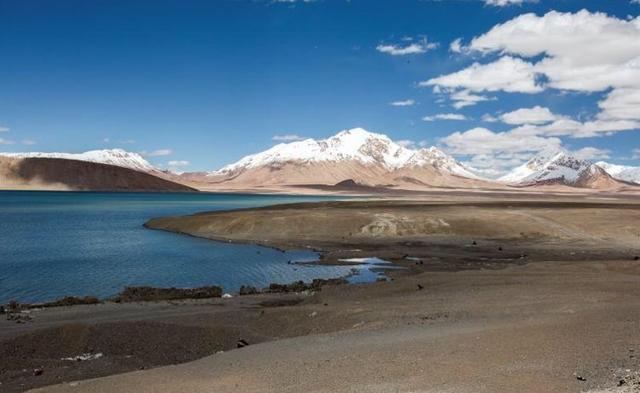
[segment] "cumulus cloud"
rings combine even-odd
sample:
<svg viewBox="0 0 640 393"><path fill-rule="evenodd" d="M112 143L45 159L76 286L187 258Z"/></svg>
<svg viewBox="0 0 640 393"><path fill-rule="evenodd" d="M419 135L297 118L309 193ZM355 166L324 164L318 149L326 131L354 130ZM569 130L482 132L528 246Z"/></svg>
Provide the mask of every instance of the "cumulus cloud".
<svg viewBox="0 0 640 393"><path fill-rule="evenodd" d="M274 135L271 140L283 142L288 142L297 141L305 139L305 138L300 136L296 134L286 134L282 135Z"/></svg>
<svg viewBox="0 0 640 393"><path fill-rule="evenodd" d="M8 132L10 129L8 127L0 126L0 132Z"/></svg>
<svg viewBox="0 0 640 393"><path fill-rule="evenodd" d="M7 145L14 144L14 141L8 140L1 138L0 139L0 145Z"/></svg>
<svg viewBox="0 0 640 393"><path fill-rule="evenodd" d="M498 118L490 114L486 113L487 114L482 115L481 120L484 122L490 122L488 123L498 122L499 120Z"/></svg>
<svg viewBox="0 0 640 393"><path fill-rule="evenodd" d="M511 132L494 132L486 128L481 127L477 127L463 132L456 132L440 139L440 143L446 146L447 150L454 154L467 155L494 154L492 155L505 153L509 154L527 152L536 152L551 147L559 147L562 143L559 138L551 137L542 137L535 135L521 135Z"/></svg>
<svg viewBox="0 0 640 393"><path fill-rule="evenodd" d="M395 56L399 56L419 54L425 53L430 50L437 48L439 44L433 42L429 42L427 38L423 38L423 39L417 42L409 43L405 45L397 44L379 44L376 48L377 51ZM412 38L406 37L410 40Z"/></svg>
<svg viewBox="0 0 640 393"><path fill-rule="evenodd" d="M617 119L640 120L640 108L637 104L640 100L640 17L628 20L583 10L576 13L564 13L552 11L542 16L526 14L494 27L487 33L471 40L470 49L485 53L494 52L509 55L516 55L528 58L543 55L542 59L532 65L535 72L542 74L547 79L545 87L578 92L602 92L612 89L600 104L601 111L598 115L599 119L608 120Z"/></svg>
<svg viewBox="0 0 640 393"><path fill-rule="evenodd" d="M412 140L400 140L394 142L401 146L410 149L416 149L427 146L427 142L425 141L421 141L417 142Z"/></svg>
<svg viewBox="0 0 640 393"><path fill-rule="evenodd" d="M536 0L484 0L485 4L490 6L503 7L513 5L521 5L525 3L535 3L538 1Z"/></svg>
<svg viewBox="0 0 640 393"><path fill-rule="evenodd" d="M535 125L549 123L559 118L559 116L555 115L547 107L535 106L531 108L523 108L500 115L500 120L507 124L516 125L531 124Z"/></svg>
<svg viewBox="0 0 640 393"><path fill-rule="evenodd" d="M474 94L467 90L461 90L451 94L450 97L453 103L452 106L456 109L462 109L462 108L475 105L480 102L489 101L495 100L495 98L484 95Z"/></svg>
<svg viewBox="0 0 640 393"><path fill-rule="evenodd" d="M640 17L622 19L602 13L583 10L575 13L549 12L540 16L529 12L495 26L485 33L474 38L463 48L461 39L452 44L450 50L480 54L490 60L476 62L462 69L421 82L421 86L433 86L435 94L447 95L455 108L478 104L491 98L486 93L515 93L536 94L549 89L565 92L592 93L600 94L597 111L579 120L554 113L551 109L541 106L520 109L499 115L486 114L481 120L488 122L498 120L516 127L508 131L496 132L483 128L453 133L440 141L445 148L454 154L467 155L472 166L489 170L490 166L505 168L542 149L560 147L562 143L560 137L581 138L604 136L623 131L636 131L640 129ZM611 152L595 147L586 147L573 152L581 158L605 159ZM512 2L496 0L497 5L505 5Z"/></svg>
<svg viewBox="0 0 640 393"><path fill-rule="evenodd" d="M184 167L190 165L190 162L185 160L172 160L167 163L167 165L170 167Z"/></svg>
<svg viewBox="0 0 640 393"><path fill-rule="evenodd" d="M500 116L502 121L515 125L522 125L513 134L545 136L566 136L580 138L607 135L616 132L640 129L640 17L621 19L602 13L594 13L584 10L575 13L549 12L545 15L525 14L493 27L488 32L472 39L467 49L476 53L498 55L499 59L486 63L475 63L461 70L424 81L421 86L434 86L434 93L448 94L455 108L478 104L483 101L483 92L498 92L535 94L550 88L565 91L604 94L598 105L600 110L584 122L553 114L548 108L531 108Z"/></svg>
<svg viewBox="0 0 640 393"><path fill-rule="evenodd" d="M20 142L24 145L35 145L36 143L36 141L31 139L24 139Z"/></svg>
<svg viewBox="0 0 640 393"><path fill-rule="evenodd" d="M504 153L496 155L490 154L481 154L472 156L469 160L464 161L463 164L474 169L475 172L487 178L497 178L505 174L514 167L521 165L532 157L533 153Z"/></svg>
<svg viewBox="0 0 640 393"><path fill-rule="evenodd" d="M558 148L562 147L562 141L556 137L545 137L534 135L521 135L511 131L503 132L496 132L480 126L463 132L456 132L438 141L448 153L470 157L463 163L475 169L479 174L491 178L496 178L504 174L514 167L520 165L525 162L538 152L550 148Z"/></svg>
<svg viewBox="0 0 640 393"><path fill-rule="evenodd" d="M469 67L457 72L430 79L426 81L420 82L419 86L438 86L442 88L453 89L463 89L475 92L482 92L486 91L493 92L499 91L527 93L538 93L545 89L536 81L538 80L537 73L532 64L521 59L509 56L505 56L493 62L486 64L474 63Z"/></svg>
<svg viewBox="0 0 640 393"><path fill-rule="evenodd" d="M394 106L404 107L405 106L413 106L415 103L416 102L412 99L408 99L406 100L402 100L390 102L389 105Z"/></svg>
<svg viewBox="0 0 640 393"><path fill-rule="evenodd" d="M454 53L462 53L464 50L465 49L462 44L462 39L460 38L458 38L451 42L451 43L449 47L449 50Z"/></svg>
<svg viewBox="0 0 640 393"><path fill-rule="evenodd" d="M582 122L567 118L561 118L549 124L537 125L531 125L527 124L516 128L511 132L523 135L567 136L574 138L584 138L608 135L616 132L636 130L640 128L640 122L625 120L602 120L596 119Z"/></svg>
<svg viewBox="0 0 640 393"><path fill-rule="evenodd" d="M150 157L167 156L172 154L174 152L170 149L157 149L159 150L149 151L141 151L140 154L141 155L145 157Z"/></svg>
<svg viewBox="0 0 640 393"><path fill-rule="evenodd" d="M440 113L442 114L438 114L429 116L425 116L422 120L430 122L432 121L441 120L456 120L458 121L467 120L467 117L465 115L457 113Z"/></svg>
<svg viewBox="0 0 640 393"><path fill-rule="evenodd" d="M611 151L609 150L592 147L587 147L574 151L573 150L573 155L580 159L590 160L594 160L609 159Z"/></svg>

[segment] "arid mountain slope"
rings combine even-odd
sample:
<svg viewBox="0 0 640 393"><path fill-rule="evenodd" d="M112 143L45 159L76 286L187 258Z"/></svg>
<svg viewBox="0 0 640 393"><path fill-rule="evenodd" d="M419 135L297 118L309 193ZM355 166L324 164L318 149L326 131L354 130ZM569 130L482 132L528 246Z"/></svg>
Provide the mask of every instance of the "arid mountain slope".
<svg viewBox="0 0 640 393"><path fill-rule="evenodd" d="M113 191L197 191L190 187L163 179L149 174L118 166L98 163L56 158L20 158L0 157L0 189L7 189L72 190Z"/></svg>
<svg viewBox="0 0 640 393"><path fill-rule="evenodd" d="M244 158L219 170L196 179L212 188L239 188L312 185L332 185L348 180L363 186L411 189L438 187L463 188L500 188L504 186L481 178L456 160L434 147L415 150L401 146L384 135L370 132L360 128L341 131L332 137L322 140L309 139L301 141L277 145L270 149Z"/></svg>

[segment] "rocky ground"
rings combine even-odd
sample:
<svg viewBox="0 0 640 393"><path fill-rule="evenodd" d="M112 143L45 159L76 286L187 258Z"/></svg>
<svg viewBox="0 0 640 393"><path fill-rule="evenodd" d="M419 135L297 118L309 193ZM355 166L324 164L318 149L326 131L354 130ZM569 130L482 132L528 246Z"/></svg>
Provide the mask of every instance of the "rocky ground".
<svg viewBox="0 0 640 393"><path fill-rule="evenodd" d="M389 274L394 280L363 285L326 285L322 289L283 294L271 293L212 299L88 305L30 310L28 321L0 320L0 390L10 392L59 383L43 390L59 392L481 392L626 392L637 391L640 349L640 244L637 239L638 206L633 200L589 202L509 201L499 205L468 204L435 206L416 202L358 202L312 205L308 216L314 225L305 225L301 205L198 215L198 237L208 228L207 236L288 246L304 244L328 250L326 262L331 263L345 256L383 256L407 268ZM280 244L275 224L282 218L299 231ZM314 242L312 233L325 218L334 224L323 231L332 234ZM384 225L362 232L383 214ZM107 375L111 377L78 382L83 379ZM230 228L227 233L215 232L214 228ZM181 219L172 219L171 225L178 225ZM246 226L245 216L255 225Z"/></svg>

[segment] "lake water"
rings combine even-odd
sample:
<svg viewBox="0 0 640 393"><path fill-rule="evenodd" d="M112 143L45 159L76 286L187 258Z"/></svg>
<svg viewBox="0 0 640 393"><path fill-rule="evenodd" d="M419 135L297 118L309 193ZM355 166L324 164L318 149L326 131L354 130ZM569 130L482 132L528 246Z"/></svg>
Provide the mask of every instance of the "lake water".
<svg viewBox="0 0 640 393"><path fill-rule="evenodd" d="M159 193L34 192L0 191L0 304L13 299L25 302L52 300L67 295L93 295L103 298L115 295L126 285L142 285L188 287L208 285L222 285L225 291L234 292L244 283L262 288L272 282L287 283L292 281L343 276L349 273L351 267L341 266L290 265L289 260L312 260L318 255L308 250L283 252L253 245L229 244L147 229L141 225L152 217L189 214L202 211L254 207L280 203L334 199L323 197Z"/></svg>

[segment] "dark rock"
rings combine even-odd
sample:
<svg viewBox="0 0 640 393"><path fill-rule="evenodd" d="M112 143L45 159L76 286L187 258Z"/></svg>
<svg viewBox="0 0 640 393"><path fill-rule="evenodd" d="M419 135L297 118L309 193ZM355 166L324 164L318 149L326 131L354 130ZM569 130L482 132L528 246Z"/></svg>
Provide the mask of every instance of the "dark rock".
<svg viewBox="0 0 640 393"><path fill-rule="evenodd" d="M239 291L239 295L252 295L257 294L259 293L258 289L252 286L243 286L245 285L241 286Z"/></svg>
<svg viewBox="0 0 640 393"><path fill-rule="evenodd" d="M626 384L626 381L624 379L620 379L622 380L619 380L617 386L622 386Z"/></svg>
<svg viewBox="0 0 640 393"><path fill-rule="evenodd" d="M281 307L294 306L301 303L305 299L298 297L293 298L289 297L279 297L275 299L268 299L261 302L258 304L262 307L269 307L267 308L276 307Z"/></svg>
<svg viewBox="0 0 640 393"><path fill-rule="evenodd" d="M475 241L473 241L472 244L472 245L476 246L474 245L477 245L477 242Z"/></svg>
<svg viewBox="0 0 640 393"><path fill-rule="evenodd" d="M301 292L308 290L317 291L321 290L322 287L326 285L338 285L347 283L347 280L343 278L338 278L334 279L315 279L309 284L307 284L302 281L298 281L288 284L282 284L274 283L270 284L266 291L266 292L271 293L278 293Z"/></svg>
<svg viewBox="0 0 640 393"><path fill-rule="evenodd" d="M60 299L56 300L52 302L43 303L39 305L32 305L34 306L38 306L47 308L50 307L71 306L85 304L99 304L100 300L96 297L92 296L78 297L71 296L67 296Z"/></svg>
<svg viewBox="0 0 640 393"><path fill-rule="evenodd" d="M634 259L634 261L636 261L640 260L640 256L635 256Z"/></svg>
<svg viewBox="0 0 640 393"><path fill-rule="evenodd" d="M7 305L7 312L15 312L20 311L21 307L21 306L17 301L13 300L11 300Z"/></svg>
<svg viewBox="0 0 640 393"><path fill-rule="evenodd" d="M586 378L583 377L579 375L577 377L576 375L576 379L579 381L586 381Z"/></svg>
<svg viewBox="0 0 640 393"><path fill-rule="evenodd" d="M500 245L498 248L498 251L503 251L503 249Z"/></svg>
<svg viewBox="0 0 640 393"><path fill-rule="evenodd" d="M419 290L423 290L424 288L421 284L417 284L417 289Z"/></svg>
<svg viewBox="0 0 640 393"><path fill-rule="evenodd" d="M237 342L237 348L242 348L248 346L249 344L246 340L242 339L239 339Z"/></svg>
<svg viewBox="0 0 640 393"><path fill-rule="evenodd" d="M5 310L4 306L0 305L0 315L5 314Z"/></svg>
<svg viewBox="0 0 640 393"><path fill-rule="evenodd" d="M43 374L43 369L41 368L37 368L33 370L33 375L35 376L39 376Z"/></svg>
<svg viewBox="0 0 640 393"><path fill-rule="evenodd" d="M143 286L137 287L127 287L113 300L117 302L129 302L148 301L169 300L192 299L201 299L221 297L223 292L221 287L217 286L210 286L194 288L159 288Z"/></svg>

